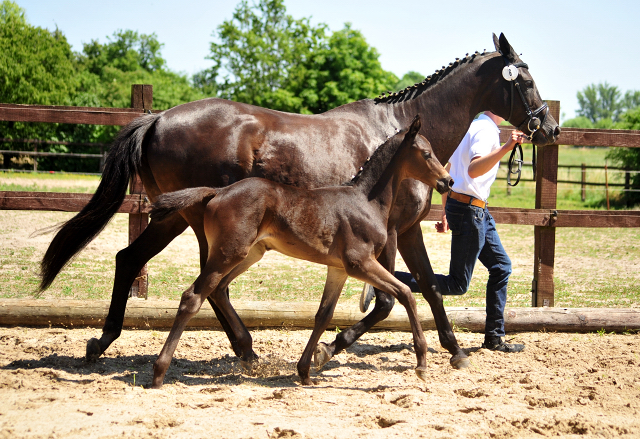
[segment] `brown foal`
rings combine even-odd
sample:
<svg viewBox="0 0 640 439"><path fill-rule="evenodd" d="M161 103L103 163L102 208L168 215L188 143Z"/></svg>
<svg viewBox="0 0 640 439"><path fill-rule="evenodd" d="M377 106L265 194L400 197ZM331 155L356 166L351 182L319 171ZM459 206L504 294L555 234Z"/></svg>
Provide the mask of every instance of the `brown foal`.
<svg viewBox="0 0 640 439"><path fill-rule="evenodd" d="M308 190L259 178L247 178L223 188L192 188L161 195L153 207L152 218L160 220L178 211L189 209L191 214L201 213L209 251L206 264L195 282L183 293L174 324L154 366L153 388L160 388L181 335L191 317L196 314L209 295L229 323L237 339L243 362L255 361L251 336L232 306L226 293L229 283L261 258L267 250L276 250L287 255L328 266L328 275L312 334L297 365L299 375L304 385L314 384L310 378L310 367L313 354L320 337L330 322L340 293L348 276L364 281L393 296L406 308L412 331L417 360L416 375L425 380L427 344L418 318L416 303L410 289L399 281L376 260L387 243L387 227L391 210L402 181L408 178L419 180L443 193L453 184L451 178L435 156L427 139L417 133L422 125L417 115L409 128L396 134L379 147L354 179L346 185Z"/></svg>

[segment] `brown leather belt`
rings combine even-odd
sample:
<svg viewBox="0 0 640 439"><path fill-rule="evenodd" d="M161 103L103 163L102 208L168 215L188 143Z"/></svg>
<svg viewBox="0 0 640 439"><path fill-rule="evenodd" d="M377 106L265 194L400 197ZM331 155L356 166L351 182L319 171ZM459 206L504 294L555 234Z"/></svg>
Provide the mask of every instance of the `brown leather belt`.
<svg viewBox="0 0 640 439"><path fill-rule="evenodd" d="M477 207L484 209L486 207L486 203L479 199L472 197L468 195L458 193L453 191L449 191L448 196L455 200L466 204L470 204Z"/></svg>

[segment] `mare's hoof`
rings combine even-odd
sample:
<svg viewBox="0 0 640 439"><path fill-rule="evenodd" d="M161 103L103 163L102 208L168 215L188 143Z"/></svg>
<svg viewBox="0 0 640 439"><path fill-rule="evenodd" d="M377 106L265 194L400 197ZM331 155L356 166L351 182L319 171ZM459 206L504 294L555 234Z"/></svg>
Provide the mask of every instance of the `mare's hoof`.
<svg viewBox="0 0 640 439"><path fill-rule="evenodd" d="M465 356L463 357L459 355L455 355L450 359L450 364L456 369L464 369L470 366L470 362L469 358Z"/></svg>
<svg viewBox="0 0 640 439"><path fill-rule="evenodd" d="M416 374L421 380L426 382L427 380L427 371L426 367L417 367L415 370Z"/></svg>
<svg viewBox="0 0 640 439"><path fill-rule="evenodd" d="M99 344L99 340L95 338L91 338L87 343L86 350L86 358L85 356L87 362L96 362L103 352Z"/></svg>
<svg viewBox="0 0 640 439"><path fill-rule="evenodd" d="M314 354L314 365L317 369L321 369L331 358L329 350L325 343L321 342L316 347Z"/></svg>

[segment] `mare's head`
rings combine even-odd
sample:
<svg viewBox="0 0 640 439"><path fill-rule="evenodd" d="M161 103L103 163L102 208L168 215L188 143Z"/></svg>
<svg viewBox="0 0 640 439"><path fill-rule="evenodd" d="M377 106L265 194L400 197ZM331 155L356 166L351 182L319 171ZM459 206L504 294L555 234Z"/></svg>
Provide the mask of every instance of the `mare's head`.
<svg viewBox="0 0 640 439"><path fill-rule="evenodd" d="M402 170L405 176L411 178L418 180L434 188L441 194L447 192L453 185L453 180L449 174L441 164L433 152L430 142L423 136L419 134L421 123L420 117L416 115L405 135L399 150L401 150L401 156Z"/></svg>
<svg viewBox="0 0 640 439"><path fill-rule="evenodd" d="M521 60L503 34L498 38L494 33L493 37L496 50L500 55L501 63L498 67L503 71L498 79L502 92L496 97L496 101L490 111L499 115L532 138L532 142L537 145L554 144L560 133L560 129L556 120L549 114L547 105L541 98L534 81L529 71L528 65Z"/></svg>

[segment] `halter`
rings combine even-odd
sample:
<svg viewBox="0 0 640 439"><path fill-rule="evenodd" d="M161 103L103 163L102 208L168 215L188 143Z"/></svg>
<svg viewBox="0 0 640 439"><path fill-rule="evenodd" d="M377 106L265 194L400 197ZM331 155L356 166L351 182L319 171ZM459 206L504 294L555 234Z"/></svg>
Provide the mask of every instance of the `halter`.
<svg viewBox="0 0 640 439"><path fill-rule="evenodd" d="M517 79L518 75L518 68L522 67L528 69L528 65L524 62L512 63L501 53L505 62L505 66L502 73L504 78L510 83L511 87L510 112L507 120L510 121L513 112L514 100L514 85L517 90L526 111L526 117L522 123L516 126L518 130L524 132L528 131L528 136L531 140L535 134L543 125L549 110L548 105L544 103L534 111L532 111L526 100L523 92ZM532 143L533 147L532 165L534 178L534 181L536 177L536 155L535 144ZM511 160L515 154L512 153L509 166L511 167ZM513 186L517 185L519 181L519 175L518 179Z"/></svg>

